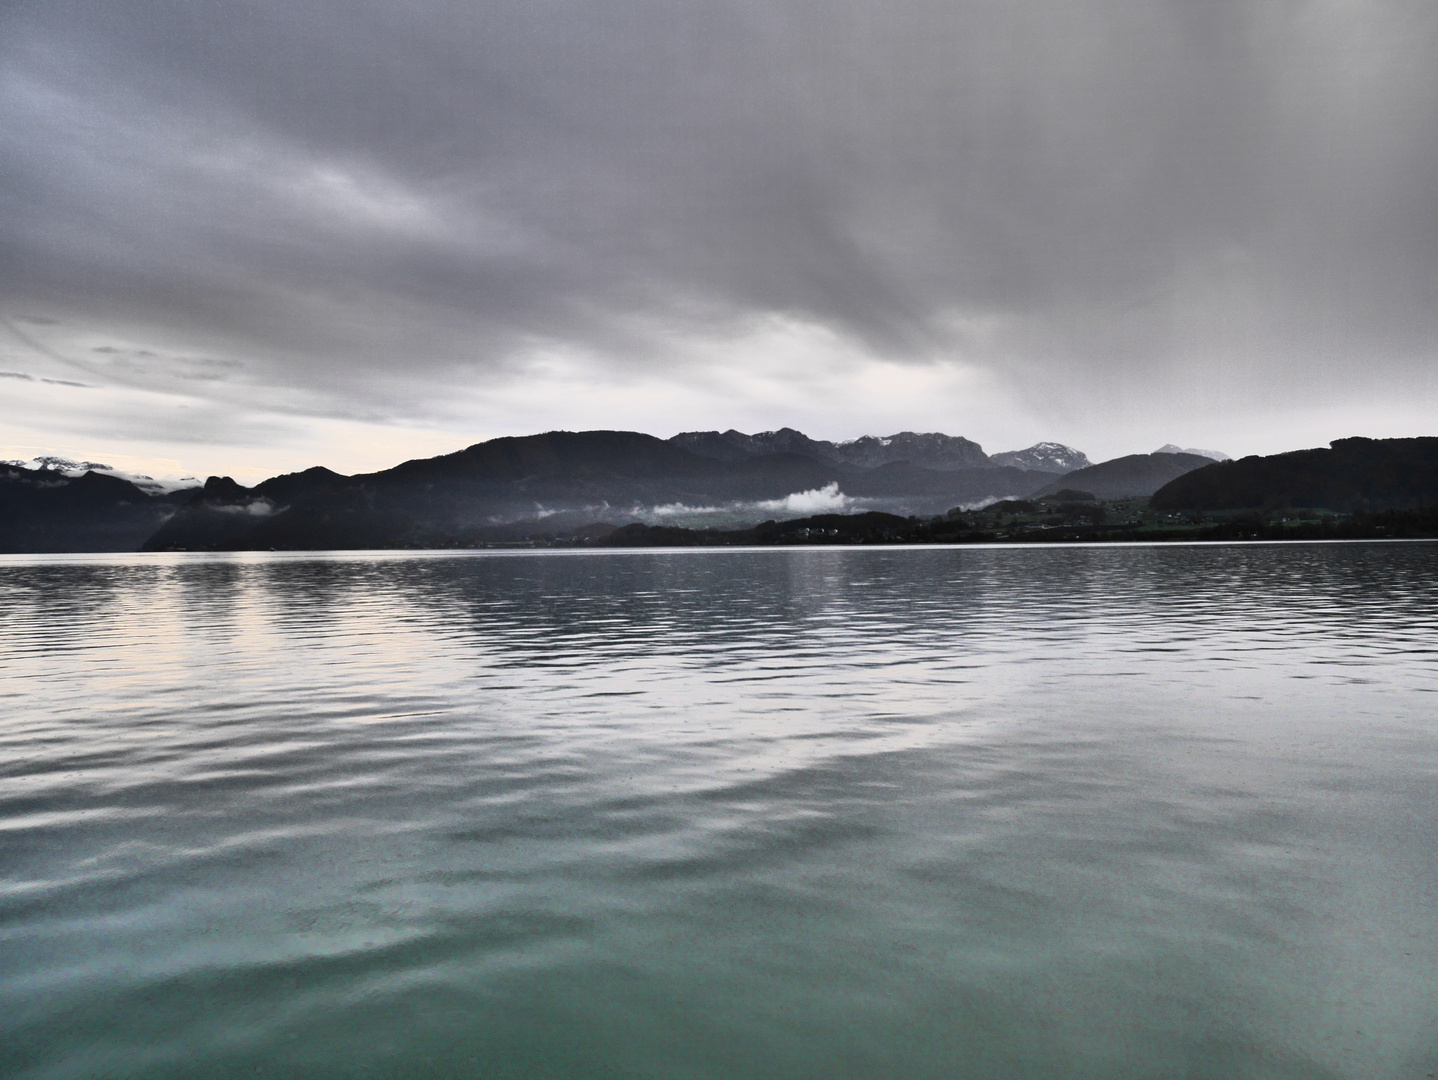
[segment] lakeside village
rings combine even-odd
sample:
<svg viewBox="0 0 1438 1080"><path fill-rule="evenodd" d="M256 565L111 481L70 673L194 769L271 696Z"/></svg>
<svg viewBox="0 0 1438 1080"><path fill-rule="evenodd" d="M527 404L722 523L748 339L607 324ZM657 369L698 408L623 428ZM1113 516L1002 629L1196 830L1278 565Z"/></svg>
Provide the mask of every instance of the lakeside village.
<svg viewBox="0 0 1438 1080"><path fill-rule="evenodd" d="M1004 543L1390 539L1438 538L1438 507L1345 513L1325 509L1284 506L1203 512L1154 510L1147 497L1105 500L1078 490L1063 490L1040 499L999 501L980 508L956 508L936 517L902 516L874 511L851 514L825 514L784 521L770 520L745 529L691 528L668 525L594 523L569 532L534 532L528 539L481 545L501 547L610 547L857 544Z"/></svg>

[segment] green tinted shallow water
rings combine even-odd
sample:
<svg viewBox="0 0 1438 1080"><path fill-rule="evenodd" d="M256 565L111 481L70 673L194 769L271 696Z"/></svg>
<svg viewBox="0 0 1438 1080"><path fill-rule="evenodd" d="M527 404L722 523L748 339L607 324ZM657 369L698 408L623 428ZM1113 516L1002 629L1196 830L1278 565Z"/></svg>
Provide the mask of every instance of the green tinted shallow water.
<svg viewBox="0 0 1438 1080"><path fill-rule="evenodd" d="M7 1077L1094 1077L1426 1078L1438 1063L1438 546L1394 544L440 555L3 557L0 572L0 1075Z"/></svg>

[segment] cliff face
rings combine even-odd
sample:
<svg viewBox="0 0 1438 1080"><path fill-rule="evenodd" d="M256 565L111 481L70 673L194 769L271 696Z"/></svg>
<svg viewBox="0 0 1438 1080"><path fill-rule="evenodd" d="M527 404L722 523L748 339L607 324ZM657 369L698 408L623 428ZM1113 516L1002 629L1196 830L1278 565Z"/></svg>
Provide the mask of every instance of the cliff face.
<svg viewBox="0 0 1438 1080"><path fill-rule="evenodd" d="M1155 492L1151 500L1154 509L1206 511L1230 509L1259 509L1283 507L1326 509L1340 512L1398 510L1438 504L1438 438L1384 439L1350 438L1335 441L1328 447L1218 463L1175 479Z"/></svg>

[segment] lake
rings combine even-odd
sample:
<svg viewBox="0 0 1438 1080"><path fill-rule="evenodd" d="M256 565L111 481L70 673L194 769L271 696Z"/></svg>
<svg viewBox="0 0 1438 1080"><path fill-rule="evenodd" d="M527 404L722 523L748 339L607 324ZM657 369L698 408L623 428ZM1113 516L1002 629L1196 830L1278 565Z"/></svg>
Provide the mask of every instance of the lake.
<svg viewBox="0 0 1438 1080"><path fill-rule="evenodd" d="M1438 1074L1438 543L0 557L0 1074L8 1078L182 1077L927 1078L1420 1078Z"/></svg>

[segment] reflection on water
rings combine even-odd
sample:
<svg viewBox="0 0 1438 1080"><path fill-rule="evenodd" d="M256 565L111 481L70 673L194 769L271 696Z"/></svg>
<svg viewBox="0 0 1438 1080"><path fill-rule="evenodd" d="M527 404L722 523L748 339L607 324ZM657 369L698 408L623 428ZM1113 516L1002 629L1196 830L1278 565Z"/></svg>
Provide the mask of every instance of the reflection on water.
<svg viewBox="0 0 1438 1080"><path fill-rule="evenodd" d="M24 1077L437 1076L532 1077L1424 1077L1438 1068L1438 545L1340 545L798 550L450 555L4 557L0 577L0 1075Z"/></svg>

